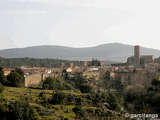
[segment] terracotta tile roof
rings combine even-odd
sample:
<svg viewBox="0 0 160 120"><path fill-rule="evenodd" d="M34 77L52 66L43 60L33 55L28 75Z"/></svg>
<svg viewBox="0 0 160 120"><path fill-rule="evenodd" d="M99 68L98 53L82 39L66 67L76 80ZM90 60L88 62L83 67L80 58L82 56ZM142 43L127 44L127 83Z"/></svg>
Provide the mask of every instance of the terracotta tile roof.
<svg viewBox="0 0 160 120"><path fill-rule="evenodd" d="M4 67L3 71L12 71L14 69L5 69Z"/></svg>

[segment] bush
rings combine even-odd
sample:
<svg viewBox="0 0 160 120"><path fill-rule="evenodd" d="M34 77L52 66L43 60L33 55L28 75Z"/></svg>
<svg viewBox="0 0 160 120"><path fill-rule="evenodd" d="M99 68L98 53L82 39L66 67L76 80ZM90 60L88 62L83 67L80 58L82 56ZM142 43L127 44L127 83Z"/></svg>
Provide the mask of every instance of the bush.
<svg viewBox="0 0 160 120"><path fill-rule="evenodd" d="M144 100L146 96L146 94L145 96L146 92L144 86L140 85L135 85L133 86L128 86L125 91L124 94L124 102L125 102L124 106L131 110L136 111L134 112L139 112L144 106Z"/></svg>
<svg viewBox="0 0 160 120"><path fill-rule="evenodd" d="M158 78L154 78L151 82L151 84L157 86L159 82L158 83Z"/></svg>
<svg viewBox="0 0 160 120"><path fill-rule="evenodd" d="M44 89L57 90L64 90L65 88L65 87L61 82L59 79L50 77L48 77L42 82L42 86Z"/></svg>
<svg viewBox="0 0 160 120"><path fill-rule="evenodd" d="M92 91L93 87L89 85L80 85L79 88L82 93L90 93Z"/></svg>
<svg viewBox="0 0 160 120"><path fill-rule="evenodd" d="M84 117L84 113L85 113L82 107L80 106L74 106L76 107L72 108L72 110L76 115L78 117Z"/></svg>
<svg viewBox="0 0 160 120"><path fill-rule="evenodd" d="M32 120L33 118L34 109L29 105L29 102L25 101L16 101L13 105L13 112L16 120Z"/></svg>
<svg viewBox="0 0 160 120"><path fill-rule="evenodd" d="M117 96L116 98L115 94L111 93L109 93L109 95L107 99L107 101L109 104L109 109L114 110L120 110L121 101Z"/></svg>
<svg viewBox="0 0 160 120"><path fill-rule="evenodd" d="M53 94L51 102L53 104L66 104L67 100L67 95L65 93L57 91L55 94Z"/></svg>
<svg viewBox="0 0 160 120"><path fill-rule="evenodd" d="M35 120L35 109L31 106L30 105L28 101L24 100L20 100L16 101L14 103L8 102L6 103L8 104L0 104L0 120Z"/></svg>
<svg viewBox="0 0 160 120"><path fill-rule="evenodd" d="M129 86L128 86L124 92L124 100L131 103L132 102L136 99L141 97L145 94L145 90L144 86L140 85L131 86L133 85Z"/></svg>

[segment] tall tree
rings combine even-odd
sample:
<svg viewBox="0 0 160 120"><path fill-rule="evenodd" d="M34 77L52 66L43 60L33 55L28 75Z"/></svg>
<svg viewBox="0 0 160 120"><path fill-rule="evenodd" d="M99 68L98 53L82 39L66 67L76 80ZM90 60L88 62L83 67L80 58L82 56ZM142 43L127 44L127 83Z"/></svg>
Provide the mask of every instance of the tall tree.
<svg viewBox="0 0 160 120"><path fill-rule="evenodd" d="M0 93L3 92L4 88L2 84L0 82Z"/></svg>
<svg viewBox="0 0 160 120"><path fill-rule="evenodd" d="M92 66L94 66L94 62L95 64L94 60L95 62L94 58L92 58L91 65Z"/></svg>
<svg viewBox="0 0 160 120"><path fill-rule="evenodd" d="M5 75L4 74L3 67L0 66L0 83L4 85L6 81Z"/></svg>

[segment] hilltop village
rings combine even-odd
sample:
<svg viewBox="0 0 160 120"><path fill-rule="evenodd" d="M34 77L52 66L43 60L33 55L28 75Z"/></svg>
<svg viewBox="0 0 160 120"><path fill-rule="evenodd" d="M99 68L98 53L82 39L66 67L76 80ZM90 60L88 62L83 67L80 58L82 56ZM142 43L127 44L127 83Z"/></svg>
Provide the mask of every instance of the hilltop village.
<svg viewBox="0 0 160 120"><path fill-rule="evenodd" d="M156 58L154 59L153 55L141 55L140 52L140 46L134 46L134 55L128 58L126 63L122 64L105 65L103 61L100 61L99 65L93 66L88 66L88 61L80 61L80 66L76 66L71 62L67 65L66 66L63 62L58 68L52 68L40 67L42 68L36 67L31 67L27 65L24 65L20 67L23 71L25 75L25 78L23 86L26 87L38 87L41 81L45 79L46 77L50 76L56 78L64 78L64 73L66 73L69 78L73 77L80 76L87 78L93 78L97 80L101 79L105 80L110 83L120 82L123 85L128 85L133 84L137 82L140 82L144 81L144 79L152 79L152 77L160 77L160 58ZM10 73L12 69L5 69L4 67L4 74L7 75ZM137 80L138 77L138 81Z"/></svg>
<svg viewBox="0 0 160 120"><path fill-rule="evenodd" d="M127 120L131 118L126 118L125 113L145 113L152 116L146 118L151 118L160 116L159 99L160 101L160 58L154 59L153 55L140 55L140 46L134 46L134 55L127 58L126 63L122 63L116 64L106 65L105 62L94 59L91 61L79 61L78 60L79 64L70 61L64 62L57 62L59 67L48 68L46 67L32 67L28 65L22 65L21 67L13 69L4 68L0 67L0 118L8 120L13 119L17 120L21 119L34 120L102 120L116 119ZM50 64L49 60L47 60L47 64Z"/></svg>

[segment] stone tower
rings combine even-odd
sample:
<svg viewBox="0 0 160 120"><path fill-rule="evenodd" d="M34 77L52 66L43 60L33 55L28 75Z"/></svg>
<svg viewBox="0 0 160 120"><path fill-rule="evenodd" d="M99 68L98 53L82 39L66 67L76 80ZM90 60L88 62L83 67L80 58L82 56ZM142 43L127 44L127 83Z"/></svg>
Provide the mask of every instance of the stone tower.
<svg viewBox="0 0 160 120"><path fill-rule="evenodd" d="M73 62L70 62L69 65L70 68L73 68L74 64Z"/></svg>
<svg viewBox="0 0 160 120"><path fill-rule="evenodd" d="M140 65L140 46L136 45L138 46L134 46L134 65L135 67L139 67Z"/></svg>
<svg viewBox="0 0 160 120"><path fill-rule="evenodd" d="M81 68L82 67L87 67L88 65L87 61L80 61Z"/></svg>
<svg viewBox="0 0 160 120"><path fill-rule="evenodd" d="M65 64L63 63L61 63L60 67L63 68L65 67Z"/></svg>

